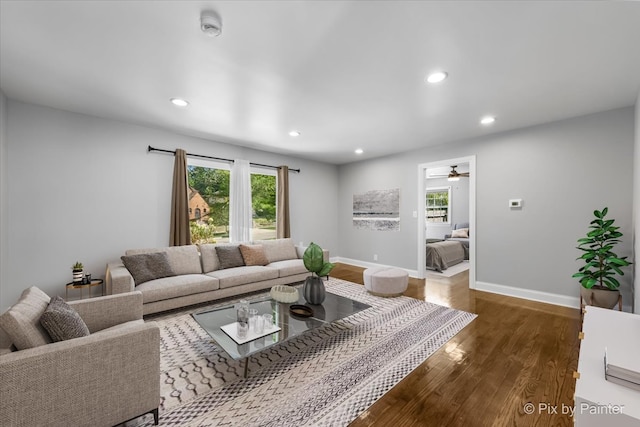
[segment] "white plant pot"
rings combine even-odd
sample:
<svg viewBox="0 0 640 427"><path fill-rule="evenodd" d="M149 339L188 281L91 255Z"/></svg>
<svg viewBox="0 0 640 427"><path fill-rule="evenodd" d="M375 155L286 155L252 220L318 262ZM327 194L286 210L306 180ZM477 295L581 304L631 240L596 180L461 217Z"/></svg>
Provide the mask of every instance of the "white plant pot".
<svg viewBox="0 0 640 427"><path fill-rule="evenodd" d="M83 270L73 270L73 283L82 283L84 279L84 275Z"/></svg>

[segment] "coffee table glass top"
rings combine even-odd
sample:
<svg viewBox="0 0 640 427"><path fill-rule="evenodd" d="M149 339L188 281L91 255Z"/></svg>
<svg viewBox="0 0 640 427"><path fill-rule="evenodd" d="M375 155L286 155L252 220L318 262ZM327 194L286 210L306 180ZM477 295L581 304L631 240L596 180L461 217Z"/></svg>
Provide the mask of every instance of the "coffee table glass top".
<svg viewBox="0 0 640 427"><path fill-rule="evenodd" d="M314 316L307 318L295 317L290 314L289 309L290 304L280 303L270 298L268 293L263 296L249 301L250 307L257 309L260 315L268 313L273 315L275 324L282 329L273 333L244 344L238 344L223 331L220 327L236 321L236 311L233 305L192 314L197 323L234 359L242 359L271 346L299 335L307 331L347 317L371 307L369 305L327 292L326 297L322 305L308 305L301 295L301 289L298 289L299 297L297 304L306 304L314 310Z"/></svg>

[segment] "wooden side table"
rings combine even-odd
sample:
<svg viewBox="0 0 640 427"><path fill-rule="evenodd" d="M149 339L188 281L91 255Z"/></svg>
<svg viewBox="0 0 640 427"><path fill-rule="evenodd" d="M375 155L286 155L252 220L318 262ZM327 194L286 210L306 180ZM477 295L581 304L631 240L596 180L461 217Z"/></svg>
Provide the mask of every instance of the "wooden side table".
<svg viewBox="0 0 640 427"><path fill-rule="evenodd" d="M68 295L69 289L80 289L80 299L84 299L83 298L84 289L89 289L88 297L91 297L91 288L97 286L103 286L103 279L93 279L90 283L84 284L77 284L73 282L67 283L66 285L65 300L69 301L68 300ZM104 295L104 288L102 288L101 295Z"/></svg>

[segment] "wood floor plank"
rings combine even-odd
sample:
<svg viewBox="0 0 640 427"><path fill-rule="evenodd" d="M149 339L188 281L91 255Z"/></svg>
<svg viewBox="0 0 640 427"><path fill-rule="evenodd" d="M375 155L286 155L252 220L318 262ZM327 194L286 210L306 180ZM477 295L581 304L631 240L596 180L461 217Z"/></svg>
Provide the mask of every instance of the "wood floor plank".
<svg viewBox="0 0 640 427"><path fill-rule="evenodd" d="M415 298L478 314L477 318L393 388L352 423L352 427L377 426L573 426L573 420L567 415L561 413L563 408L572 407L575 382L572 375L577 366L579 347L578 333L581 325L579 310L468 289L468 273L464 272L452 277L429 277L425 280L411 278L405 295ZM330 276L361 284L363 268L338 263ZM533 414L527 414L524 407L531 402L535 409Z"/></svg>

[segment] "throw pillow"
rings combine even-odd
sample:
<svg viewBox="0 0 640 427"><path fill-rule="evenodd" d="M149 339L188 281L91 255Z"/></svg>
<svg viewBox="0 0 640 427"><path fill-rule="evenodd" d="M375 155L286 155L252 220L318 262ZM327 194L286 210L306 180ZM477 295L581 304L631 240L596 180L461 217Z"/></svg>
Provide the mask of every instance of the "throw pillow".
<svg viewBox="0 0 640 427"><path fill-rule="evenodd" d="M468 232L469 229L467 228L460 228L462 229L457 229L452 231L452 238L467 238L469 237Z"/></svg>
<svg viewBox="0 0 640 427"><path fill-rule="evenodd" d="M39 321L42 314L46 309L50 301L49 296L36 287L31 287L23 291L19 300L11 307L0 316L0 325L18 350L22 350L32 348L51 343L51 340L45 329L41 325Z"/></svg>
<svg viewBox="0 0 640 427"><path fill-rule="evenodd" d="M269 261L266 256L262 245L248 245L240 244L239 247L242 256L244 260L244 264L248 266L258 265L263 266L269 264Z"/></svg>
<svg viewBox="0 0 640 427"><path fill-rule="evenodd" d="M166 252L158 252L154 253L149 253L123 256L120 258L133 277L136 286L149 281L165 277L169 277L175 275L169 263Z"/></svg>
<svg viewBox="0 0 640 427"><path fill-rule="evenodd" d="M199 247L201 258L202 267L203 273L208 273L220 269L220 266L216 251L215 249L217 245L215 244L200 244Z"/></svg>
<svg viewBox="0 0 640 427"><path fill-rule="evenodd" d="M216 246L216 253L218 257L221 269L225 269L230 268L244 266L244 260L240 251L239 247L235 245L227 245L223 246Z"/></svg>
<svg viewBox="0 0 640 427"><path fill-rule="evenodd" d="M78 313L59 296L55 296L51 300L47 308L40 318L40 323L49 334L53 342L58 342L90 335L90 331Z"/></svg>

